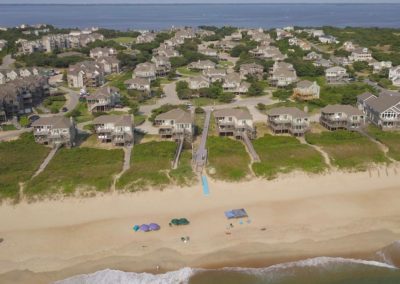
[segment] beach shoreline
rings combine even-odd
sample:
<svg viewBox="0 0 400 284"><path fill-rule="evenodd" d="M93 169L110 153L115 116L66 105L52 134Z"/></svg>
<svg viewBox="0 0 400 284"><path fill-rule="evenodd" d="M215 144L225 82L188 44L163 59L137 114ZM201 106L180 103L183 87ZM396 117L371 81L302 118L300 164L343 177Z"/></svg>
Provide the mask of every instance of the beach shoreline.
<svg viewBox="0 0 400 284"><path fill-rule="evenodd" d="M204 196L199 184L186 188L171 188L161 191L150 191L127 194L110 194L89 198L69 198L31 203L23 202L17 205L3 204L0 208L0 236L5 239L0 245L0 283L27 283L33 279L40 283L46 283L85 273L90 273L107 268L125 271L159 273L176 270L185 267L206 268L237 267L263 267L279 263L320 256L327 256L366 259L374 259L378 250L400 239L400 209L397 205L400 195L400 183L395 164L387 169L375 169L370 172L353 173L335 172L323 175L309 175L302 173L293 173L271 181L257 179L240 183L209 181L211 195ZM251 222L226 221L224 211L237 208L246 208ZM132 225L157 221L161 226L160 232L134 233ZM182 227L168 227L169 219L185 216L191 221L190 225ZM190 242L185 244L179 239L183 236L190 236ZM230 222L235 226L231 230L227 227Z"/></svg>

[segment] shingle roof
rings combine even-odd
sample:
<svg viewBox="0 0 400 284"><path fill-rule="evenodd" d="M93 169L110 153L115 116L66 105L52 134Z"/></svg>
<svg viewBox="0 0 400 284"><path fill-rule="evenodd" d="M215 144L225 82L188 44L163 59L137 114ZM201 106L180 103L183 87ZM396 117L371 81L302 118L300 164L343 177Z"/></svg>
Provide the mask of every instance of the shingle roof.
<svg viewBox="0 0 400 284"><path fill-rule="evenodd" d="M52 126L52 128L68 128L71 126L71 122L69 118L62 116L54 116L52 117L42 117L32 123L33 128L34 127L41 126Z"/></svg>
<svg viewBox="0 0 400 284"><path fill-rule="evenodd" d="M228 109L223 109L214 111L214 116L217 117L228 117L230 116L235 117L238 119L252 120L252 116L247 108L226 108Z"/></svg>
<svg viewBox="0 0 400 284"><path fill-rule="evenodd" d="M271 116L282 115L288 114L286 115L291 115L296 118L304 118L308 117L308 114L301 110L295 107L277 107L279 108L274 108L268 111L267 114L267 115Z"/></svg>
<svg viewBox="0 0 400 284"><path fill-rule="evenodd" d="M345 113L348 115L363 115L363 112L360 110L352 106L348 105L342 105L336 104L334 105L329 105L321 109L321 112L324 113L336 113L340 112Z"/></svg>
<svg viewBox="0 0 400 284"><path fill-rule="evenodd" d="M155 120L175 120L175 123L192 123L193 121L190 113L179 108L177 108L161 114L156 117Z"/></svg>
<svg viewBox="0 0 400 284"><path fill-rule="evenodd" d="M377 98L372 100L368 100L366 103L373 109L379 112L383 112L390 108L391 107L396 105L400 103L400 94L388 93L381 93Z"/></svg>
<svg viewBox="0 0 400 284"><path fill-rule="evenodd" d="M109 124L107 123L113 124L116 126L132 126L132 117L129 115L103 115L98 117L93 120L93 124Z"/></svg>

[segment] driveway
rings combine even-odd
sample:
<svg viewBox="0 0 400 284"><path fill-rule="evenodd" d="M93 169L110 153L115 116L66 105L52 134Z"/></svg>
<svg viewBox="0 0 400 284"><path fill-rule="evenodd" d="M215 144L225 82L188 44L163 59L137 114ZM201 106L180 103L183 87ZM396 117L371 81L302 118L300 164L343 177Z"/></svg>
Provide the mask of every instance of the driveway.
<svg viewBox="0 0 400 284"><path fill-rule="evenodd" d="M66 92L66 102L64 106L65 107L69 110L68 111L75 109L79 102L79 94L75 91L65 87L60 87L60 90Z"/></svg>
<svg viewBox="0 0 400 284"><path fill-rule="evenodd" d="M1 65L0 64L0 69L11 69L11 68L15 61L16 60L12 58L11 55L6 55L3 59L3 61Z"/></svg>
<svg viewBox="0 0 400 284"><path fill-rule="evenodd" d="M20 130L7 131L1 132L0 133L0 141L5 141L19 136L24 133L33 131L32 130L32 128L24 128Z"/></svg>

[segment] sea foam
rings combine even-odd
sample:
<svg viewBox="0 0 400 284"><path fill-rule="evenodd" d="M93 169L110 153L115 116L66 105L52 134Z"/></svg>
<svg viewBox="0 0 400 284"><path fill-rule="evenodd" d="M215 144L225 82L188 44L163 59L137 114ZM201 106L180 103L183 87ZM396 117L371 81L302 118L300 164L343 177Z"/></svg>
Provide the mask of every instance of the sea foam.
<svg viewBox="0 0 400 284"><path fill-rule="evenodd" d="M133 272L126 272L115 270L107 269L95 272L96 273L78 275L67 279L55 282L55 284L87 284L91 283L102 284L116 283L121 284L168 284L172 283L181 284L187 284L190 278L193 274L194 270L190 268L183 268L176 271L168 272L164 274L137 273Z"/></svg>

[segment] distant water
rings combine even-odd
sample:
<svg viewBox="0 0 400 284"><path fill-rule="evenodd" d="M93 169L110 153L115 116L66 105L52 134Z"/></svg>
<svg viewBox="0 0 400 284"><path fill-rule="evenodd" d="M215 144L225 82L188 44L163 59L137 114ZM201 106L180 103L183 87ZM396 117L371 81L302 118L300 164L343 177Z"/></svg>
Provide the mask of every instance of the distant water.
<svg viewBox="0 0 400 284"><path fill-rule="evenodd" d="M263 268L228 268L208 270L202 269L183 268L179 270L157 275L146 273L123 272L109 269L96 272L92 274L80 275L64 280L55 283L58 284L95 284L119 283L124 284L216 284L322 284L371 284L375 283L384 284L395 284L400 283L400 269L398 268L400 257L400 242L396 242L391 245L377 252L374 260L365 260L334 257L319 257L303 260L279 264Z"/></svg>
<svg viewBox="0 0 400 284"><path fill-rule="evenodd" d="M95 26L124 30L129 29L153 29L157 30L173 26L226 25L241 27L281 27L290 25L305 26L319 26L328 25L342 27L346 26L375 27L400 27L400 4L239 4L202 4L136 5L124 5L0 5L0 26L15 26L23 23L28 24L46 23L55 25L59 27L77 27L81 28Z"/></svg>

